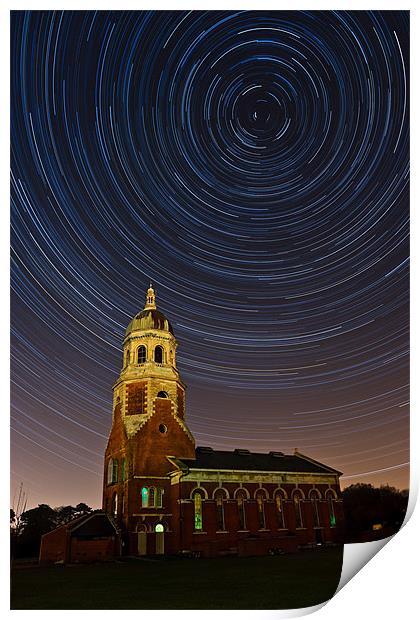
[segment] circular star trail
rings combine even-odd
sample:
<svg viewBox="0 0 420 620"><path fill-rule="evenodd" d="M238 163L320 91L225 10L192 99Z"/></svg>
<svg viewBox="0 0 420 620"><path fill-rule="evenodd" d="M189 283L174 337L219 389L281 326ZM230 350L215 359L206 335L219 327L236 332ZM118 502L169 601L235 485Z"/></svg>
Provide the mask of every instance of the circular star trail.
<svg viewBox="0 0 420 620"><path fill-rule="evenodd" d="M16 12L12 12L11 120L12 206L12 419L13 489L22 479L32 502L67 503L87 500L99 505L102 457L111 419L111 387L121 367L121 343L128 321L142 307L149 280L155 284L158 306L172 322L179 342L178 366L188 387L187 419L198 444L224 449L299 450L344 472L343 481L407 484L408 448L408 11L198 12Z"/></svg>

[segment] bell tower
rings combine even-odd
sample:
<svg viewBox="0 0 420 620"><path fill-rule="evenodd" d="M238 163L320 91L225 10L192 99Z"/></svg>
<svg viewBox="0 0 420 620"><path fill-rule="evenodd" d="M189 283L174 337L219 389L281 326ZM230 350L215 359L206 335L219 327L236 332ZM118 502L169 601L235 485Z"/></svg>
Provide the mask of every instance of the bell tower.
<svg viewBox="0 0 420 620"><path fill-rule="evenodd" d="M145 307L131 319L124 336L123 343L122 367L117 380L113 387L113 407L112 426L105 454L103 505L105 510L115 515L120 515L125 522L135 510L141 493L141 481L151 477L164 478L175 467L168 457L195 458L195 441L185 422L185 385L180 377L176 360L177 343L171 323L157 308L155 292L151 283L146 294Z"/></svg>

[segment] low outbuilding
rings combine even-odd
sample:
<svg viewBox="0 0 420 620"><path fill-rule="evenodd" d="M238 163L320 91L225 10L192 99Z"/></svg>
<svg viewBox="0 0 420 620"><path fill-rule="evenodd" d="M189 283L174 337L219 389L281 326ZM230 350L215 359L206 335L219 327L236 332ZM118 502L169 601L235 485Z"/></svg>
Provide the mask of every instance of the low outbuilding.
<svg viewBox="0 0 420 620"><path fill-rule="evenodd" d="M61 526L42 536L39 560L40 564L79 563L86 563L110 560L121 554L121 544L120 533L111 516L101 511L96 511L77 518Z"/></svg>

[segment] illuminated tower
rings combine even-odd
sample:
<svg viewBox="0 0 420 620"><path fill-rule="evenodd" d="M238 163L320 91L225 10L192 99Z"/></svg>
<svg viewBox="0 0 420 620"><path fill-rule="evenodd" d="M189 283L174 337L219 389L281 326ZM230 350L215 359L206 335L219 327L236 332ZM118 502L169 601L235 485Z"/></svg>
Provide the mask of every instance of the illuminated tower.
<svg viewBox="0 0 420 620"><path fill-rule="evenodd" d="M123 342L123 360L121 372L114 386L113 413L112 426L105 454L103 508L115 517L122 527L128 530L137 528L139 513L143 521L147 521L146 503L153 509L151 515L155 522L160 510L165 517L165 496L169 498L170 482L169 473L175 468L169 457L195 458L195 442L184 420L185 412L185 386L180 377L176 363L177 342L170 322L156 307L156 296L151 284L146 295L146 303L143 310L134 316L127 328ZM141 497L147 492L153 493L153 501Z"/></svg>

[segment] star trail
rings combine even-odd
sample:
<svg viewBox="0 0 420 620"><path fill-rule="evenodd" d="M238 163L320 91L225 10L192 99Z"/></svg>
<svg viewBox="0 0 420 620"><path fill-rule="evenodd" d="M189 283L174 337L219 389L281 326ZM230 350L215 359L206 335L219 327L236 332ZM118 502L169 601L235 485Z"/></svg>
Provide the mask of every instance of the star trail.
<svg viewBox="0 0 420 620"><path fill-rule="evenodd" d="M155 285L158 307L171 320L179 343L178 366L187 387L187 420L198 445L210 445L217 449L298 450L343 472L343 483L368 482L408 487L409 379L408 365L409 155L409 13L404 11L294 11L288 12L154 11L13 11L11 21L12 431L12 495L22 480L31 504L100 503L103 455L111 420L112 387L121 367L121 344L128 321L142 308L149 280Z"/></svg>

